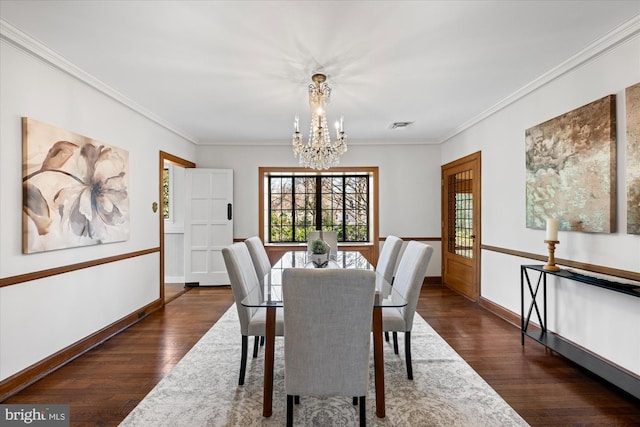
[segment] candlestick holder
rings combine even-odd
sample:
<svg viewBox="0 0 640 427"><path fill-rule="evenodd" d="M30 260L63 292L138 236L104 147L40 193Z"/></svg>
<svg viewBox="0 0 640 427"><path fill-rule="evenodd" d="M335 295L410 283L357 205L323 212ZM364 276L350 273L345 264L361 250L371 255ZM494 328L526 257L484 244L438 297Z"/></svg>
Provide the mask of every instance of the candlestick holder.
<svg viewBox="0 0 640 427"><path fill-rule="evenodd" d="M555 259L554 255L555 249L555 245L559 243L559 241L555 240L544 240L545 243L547 243L548 247L549 254L547 264L543 266L543 269L549 271L560 271L560 269L555 263Z"/></svg>

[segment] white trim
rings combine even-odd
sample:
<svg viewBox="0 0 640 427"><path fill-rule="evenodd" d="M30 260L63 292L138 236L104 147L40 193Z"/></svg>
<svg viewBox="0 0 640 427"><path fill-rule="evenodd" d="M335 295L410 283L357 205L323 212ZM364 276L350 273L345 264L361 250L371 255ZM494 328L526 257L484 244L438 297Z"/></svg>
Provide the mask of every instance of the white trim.
<svg viewBox="0 0 640 427"><path fill-rule="evenodd" d="M183 225L179 225L177 226L167 222L165 225L164 230L164 234L184 234L184 227Z"/></svg>
<svg viewBox="0 0 640 427"><path fill-rule="evenodd" d="M372 140L350 139L347 140L347 146L353 146L390 145L395 147L401 145L437 145L444 141L437 139L422 138L420 139L384 140ZM280 139L278 140L242 141L223 141L203 140L199 142L199 145L204 146L234 147L243 146L254 146L258 147L271 146L291 146L292 144L291 139Z"/></svg>
<svg viewBox="0 0 640 427"><path fill-rule="evenodd" d="M95 89L159 125L194 144L198 144L198 140L172 125L152 112L143 107L121 93L107 85L35 39L10 24L6 21L0 18L0 40L4 41L18 48L36 58L68 74Z"/></svg>
<svg viewBox="0 0 640 427"><path fill-rule="evenodd" d="M493 106L471 119L457 127L450 133L442 137L439 142L442 143L519 100L536 90L569 72L579 66L600 56L610 50L628 41L636 36L640 35L640 13L624 23L562 63L505 98Z"/></svg>
<svg viewBox="0 0 640 427"><path fill-rule="evenodd" d="M35 39L0 18L0 40L4 40L26 52L85 83L179 136L197 145L235 146L242 145L287 145L291 142L279 141L266 141L262 143L246 142L228 142L200 141L168 123L153 113L102 82L67 60ZM601 55L640 34L640 13L619 26L565 61L516 91L486 110L457 127L451 132L436 140L428 139L395 142L390 144L440 144L446 141L545 85L569 72L575 68ZM367 141L364 145L376 144L376 141ZM352 145L360 145L355 141L351 140ZM387 143L377 142L382 145Z"/></svg>

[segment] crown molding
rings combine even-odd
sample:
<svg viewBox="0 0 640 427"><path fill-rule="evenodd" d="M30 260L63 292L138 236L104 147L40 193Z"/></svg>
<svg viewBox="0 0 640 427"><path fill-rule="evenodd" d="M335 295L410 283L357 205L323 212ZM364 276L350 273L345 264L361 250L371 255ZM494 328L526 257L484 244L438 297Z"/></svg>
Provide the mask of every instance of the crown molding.
<svg viewBox="0 0 640 427"><path fill-rule="evenodd" d="M0 41L4 41L28 54L33 57L59 70L64 72L82 82L104 94L137 113L175 134L185 139L194 144L198 144L198 140L185 132L177 128L155 114L106 84L99 80L43 44L39 41L25 33L1 18L0 19Z"/></svg>
<svg viewBox="0 0 640 427"><path fill-rule="evenodd" d="M562 63L505 98L486 110L456 128L450 133L440 139L440 143L443 143L460 133L519 100L545 85L559 78L580 66L599 57L609 51L619 46L640 35L640 13L619 26Z"/></svg>
<svg viewBox="0 0 640 427"><path fill-rule="evenodd" d="M259 147L276 146L291 146L291 140L279 139L277 140L243 141L229 140L202 140L197 144L200 146L210 146L228 147L251 146ZM373 140L351 139L347 138L347 146L382 146L387 145L396 147L402 145L439 145L441 140L429 139L413 139L395 140L391 141L387 140Z"/></svg>
<svg viewBox="0 0 640 427"><path fill-rule="evenodd" d="M486 110L457 127L449 133L438 139L397 141L393 142L381 141L362 141L350 140L348 144L357 145L441 144L526 96L543 86L557 79L578 67L594 59L636 37L640 34L640 13L619 26L562 63L503 99ZM51 66L70 75L173 133L196 145L234 146L243 145L269 146L278 145L288 145L288 142L278 141L265 141L261 143L230 141L201 141L172 125L168 122L75 65L37 40L0 18L0 41L4 41Z"/></svg>

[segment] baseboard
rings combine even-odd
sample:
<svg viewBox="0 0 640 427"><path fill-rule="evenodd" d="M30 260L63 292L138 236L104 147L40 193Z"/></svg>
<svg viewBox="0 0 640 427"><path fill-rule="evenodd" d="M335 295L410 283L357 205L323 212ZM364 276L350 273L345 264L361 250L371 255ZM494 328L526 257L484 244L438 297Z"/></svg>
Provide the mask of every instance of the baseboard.
<svg viewBox="0 0 640 427"><path fill-rule="evenodd" d="M441 285L442 283L442 278L439 276L428 276L424 278L423 282L423 286L426 285Z"/></svg>
<svg viewBox="0 0 640 427"><path fill-rule="evenodd" d="M478 305L511 324L520 328L521 319L519 315L483 297L479 297Z"/></svg>
<svg viewBox="0 0 640 427"><path fill-rule="evenodd" d="M163 301L158 299L123 318L75 343L63 349L11 376L0 382L0 402L2 402L11 396L15 394L78 357L142 319L163 306Z"/></svg>

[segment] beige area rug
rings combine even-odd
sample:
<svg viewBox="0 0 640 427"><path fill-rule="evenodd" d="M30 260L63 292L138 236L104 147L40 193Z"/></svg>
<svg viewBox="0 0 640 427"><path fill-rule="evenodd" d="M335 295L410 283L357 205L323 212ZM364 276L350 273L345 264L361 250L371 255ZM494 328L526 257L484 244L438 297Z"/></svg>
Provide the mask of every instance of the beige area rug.
<svg viewBox="0 0 640 427"><path fill-rule="evenodd" d="M276 338L274 380L273 415L268 418L262 416L264 349L260 351L258 358L251 358L253 339L248 340L250 344L245 386L238 386L241 343L236 307L232 306L160 383L141 401L120 425L124 427L174 426L284 426L286 418L286 399L284 388L283 338ZM403 335L399 335L400 355L394 355L391 343L384 344L386 403L386 418L376 418L373 359L371 350L370 384L367 396L367 425L372 426L459 426L464 427L485 426L489 427L526 426L526 422L416 313L412 335L413 381L407 380L403 351ZM353 405L350 397L317 398L301 396L301 403L294 408L294 426L357 426L359 421L357 407Z"/></svg>

